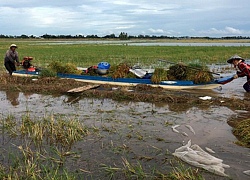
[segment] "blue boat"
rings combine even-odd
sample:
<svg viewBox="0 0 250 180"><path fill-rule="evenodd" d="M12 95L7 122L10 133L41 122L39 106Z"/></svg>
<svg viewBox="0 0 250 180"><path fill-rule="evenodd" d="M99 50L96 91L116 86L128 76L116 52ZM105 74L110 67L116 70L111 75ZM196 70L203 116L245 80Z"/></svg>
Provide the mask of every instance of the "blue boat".
<svg viewBox="0 0 250 180"><path fill-rule="evenodd" d="M153 87L160 87L166 89L180 90L183 89L212 89L216 88L233 80L232 76L225 77L217 79L214 80L208 83L198 84L193 83L193 81L178 81L180 80L172 81L173 80L166 81L162 81L158 84L156 84L152 83L150 79L138 78L121 78L113 79L112 77L100 76L83 75L67 74L58 73L57 76L61 78L69 79L73 79L77 81L79 81L96 84L105 84L123 86L135 86L139 84L143 84L152 86ZM16 76L30 77L39 75L39 72L33 71L21 70L13 72L13 75Z"/></svg>

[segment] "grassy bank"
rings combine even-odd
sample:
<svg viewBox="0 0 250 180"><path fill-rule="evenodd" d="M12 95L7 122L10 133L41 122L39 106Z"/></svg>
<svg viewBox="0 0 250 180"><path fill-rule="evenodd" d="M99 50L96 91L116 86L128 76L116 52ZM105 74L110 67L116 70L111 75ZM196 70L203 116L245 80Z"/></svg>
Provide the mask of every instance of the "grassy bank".
<svg viewBox="0 0 250 180"><path fill-rule="evenodd" d="M181 61L186 63L199 61L202 64L225 63L228 58L235 54L237 54L245 58L250 58L250 54L249 47L243 46L238 47L212 46L202 47L204 46L132 46L128 46L124 43L118 44L68 44L47 44L51 43L59 41L47 40L17 40L13 39L3 40L0 40L0 53L3 57L10 44L15 42L18 46L19 57L30 56L34 57L33 63L34 65L43 67L52 62L53 61L59 61L62 63L72 63L78 66L86 67L97 64L98 62L105 61L109 62L111 64L118 64L122 62L139 63L146 66L159 64L159 59L165 59L174 62L179 62ZM186 41L177 41L180 42L189 43Z"/></svg>

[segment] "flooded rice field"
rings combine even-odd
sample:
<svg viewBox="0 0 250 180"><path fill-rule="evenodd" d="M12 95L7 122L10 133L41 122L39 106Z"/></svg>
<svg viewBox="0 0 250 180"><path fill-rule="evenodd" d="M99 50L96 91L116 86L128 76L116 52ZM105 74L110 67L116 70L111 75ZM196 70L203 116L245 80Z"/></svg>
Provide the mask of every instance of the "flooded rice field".
<svg viewBox="0 0 250 180"><path fill-rule="evenodd" d="M172 154L176 149L185 144L190 140L194 144L199 145L202 149L209 148L216 152L212 155L223 160L223 163L229 165L231 168L225 168L225 172L229 177L218 176L203 170L200 171L205 179L249 179L249 176L242 172L250 169L250 153L249 149L235 144L236 138L232 133L232 127L228 125L228 120L244 118L249 118L249 113L248 109L242 110L233 109L222 105L218 106L213 104L209 105L209 100L203 100L207 101L206 106L201 106L185 103L168 103L162 102L158 103L138 102L124 101L120 102L107 98L90 98L78 96L60 95L56 96L8 91L0 91L0 112L3 118L9 114L20 120L23 115L28 114L33 118L42 118L46 115L51 114L55 116L71 117L79 119L83 124L94 132L85 137L82 141L75 143L72 149L79 156L70 158L67 162L69 169L79 171L83 174L84 179L108 179L112 177L115 179L126 179L123 175L118 173L112 176L106 171L108 170L116 172L115 168L120 169L127 163L140 164L146 173L151 175L152 171L166 173L170 171L178 160ZM247 79L237 79L221 88L210 91L191 92L199 95L197 96L222 97L233 99L249 100L250 95L244 92L242 86ZM9 149L6 147L20 146L20 142L14 138L7 140L1 137L1 153ZM145 175L143 179L155 179L150 176ZM187 128L187 125L191 126L194 132ZM176 127L175 131L172 126Z"/></svg>

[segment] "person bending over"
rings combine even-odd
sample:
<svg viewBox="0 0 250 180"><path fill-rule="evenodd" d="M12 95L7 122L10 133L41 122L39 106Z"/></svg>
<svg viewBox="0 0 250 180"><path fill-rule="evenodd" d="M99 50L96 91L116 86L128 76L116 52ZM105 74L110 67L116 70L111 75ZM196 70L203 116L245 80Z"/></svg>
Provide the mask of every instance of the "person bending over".
<svg viewBox="0 0 250 180"><path fill-rule="evenodd" d="M250 92L250 65L246 63L245 64L245 59L244 59L241 57L237 55L232 56L229 60L228 58L227 62L234 65L234 67L238 69L235 75L234 74L234 78L242 77L246 76L247 78L247 82L243 85L243 89L244 88L246 92Z"/></svg>
<svg viewBox="0 0 250 180"><path fill-rule="evenodd" d="M16 51L17 45L13 44L11 44L9 50L7 50L4 60L4 63L5 67L11 76L13 72L16 71L16 65L20 65L19 64L18 52Z"/></svg>

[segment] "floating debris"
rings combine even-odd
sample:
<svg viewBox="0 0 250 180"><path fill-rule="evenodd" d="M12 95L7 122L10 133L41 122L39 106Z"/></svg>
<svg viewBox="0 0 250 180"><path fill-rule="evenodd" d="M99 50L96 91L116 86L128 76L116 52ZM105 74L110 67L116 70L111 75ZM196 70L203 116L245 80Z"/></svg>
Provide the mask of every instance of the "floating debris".
<svg viewBox="0 0 250 180"><path fill-rule="evenodd" d="M215 153L213 150L207 147L204 148L210 153Z"/></svg>
<svg viewBox="0 0 250 180"><path fill-rule="evenodd" d="M182 132L182 135L188 137L188 134L186 132Z"/></svg>
<svg viewBox="0 0 250 180"><path fill-rule="evenodd" d="M212 173L214 173L221 176L228 176L224 171L226 170L223 168L228 168L231 166L224 164L223 165L223 160L215 157L211 155L206 152L196 144L192 145L191 144L191 140L189 140L187 144L176 149L173 155L177 157L191 165L202 168Z"/></svg>
<svg viewBox="0 0 250 180"><path fill-rule="evenodd" d="M120 88L114 87L112 87L112 90L118 90Z"/></svg>
<svg viewBox="0 0 250 180"><path fill-rule="evenodd" d="M245 170L247 171L243 171L243 173L250 176L250 170Z"/></svg>
<svg viewBox="0 0 250 180"><path fill-rule="evenodd" d="M179 132L176 128L180 126L181 125L175 125L171 127L174 132L179 133Z"/></svg>
<svg viewBox="0 0 250 180"><path fill-rule="evenodd" d="M96 88L100 86L101 85L88 85L84 86L72 89L67 91L69 93L79 93L87 90Z"/></svg>
<svg viewBox="0 0 250 180"><path fill-rule="evenodd" d="M193 128L189 125L184 125L192 132L195 136L195 132Z"/></svg>
<svg viewBox="0 0 250 180"><path fill-rule="evenodd" d="M213 98L209 96L205 96L203 97L199 97L199 99L206 100L211 100Z"/></svg>

